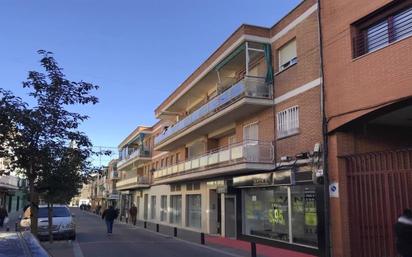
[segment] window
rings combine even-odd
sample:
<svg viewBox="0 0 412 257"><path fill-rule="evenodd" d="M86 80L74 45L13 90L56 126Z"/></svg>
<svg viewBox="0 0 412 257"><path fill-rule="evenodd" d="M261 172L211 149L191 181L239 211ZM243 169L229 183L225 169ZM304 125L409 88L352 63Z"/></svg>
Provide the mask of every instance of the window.
<svg viewBox="0 0 412 257"><path fill-rule="evenodd" d="M181 221L182 217L181 216L182 200L182 196L180 195L171 195L170 198L170 223L172 224L181 225Z"/></svg>
<svg viewBox="0 0 412 257"><path fill-rule="evenodd" d="M232 135L228 137L228 145L232 145L236 143L236 135Z"/></svg>
<svg viewBox="0 0 412 257"><path fill-rule="evenodd" d="M297 54L296 43L296 39L293 39L287 43L278 50L279 58L279 72L287 68L296 63L297 63Z"/></svg>
<svg viewBox="0 0 412 257"><path fill-rule="evenodd" d="M186 207L187 213L187 222L186 222L188 227L197 228L201 229L201 196L200 194L197 194L193 195L188 195L186 196L187 204L187 209Z"/></svg>
<svg viewBox="0 0 412 257"><path fill-rule="evenodd" d="M189 191L196 190L200 190L200 182L196 182L192 183L187 183L186 185L186 189Z"/></svg>
<svg viewBox="0 0 412 257"><path fill-rule="evenodd" d="M318 245L317 240L317 217L316 194L314 185L298 185L289 187L274 187L246 189L242 190L243 211L242 228L243 234L251 236L262 237L271 240L275 240L316 247Z"/></svg>
<svg viewBox="0 0 412 257"><path fill-rule="evenodd" d="M177 164L180 160L180 153L176 153L176 162Z"/></svg>
<svg viewBox="0 0 412 257"><path fill-rule="evenodd" d="M151 211L151 219L156 219L156 196L151 196L151 207L150 205L151 209L150 207Z"/></svg>
<svg viewBox="0 0 412 257"><path fill-rule="evenodd" d="M275 188L252 189L247 189L243 191L243 202L244 200L243 209L244 220L243 229L243 234L253 236L263 237L283 241L289 241L289 221L288 198L288 192L286 187L273 187Z"/></svg>
<svg viewBox="0 0 412 257"><path fill-rule="evenodd" d="M199 140L187 146L188 152L188 158L190 159L194 157L196 157L204 153L205 151L205 143L201 140Z"/></svg>
<svg viewBox="0 0 412 257"><path fill-rule="evenodd" d="M254 123L250 124L249 124L245 126L244 125L243 134L243 139L246 140L251 140L256 141L259 139L258 134L259 126L258 128L258 123Z"/></svg>
<svg viewBox="0 0 412 257"><path fill-rule="evenodd" d="M299 106L295 106L278 113L277 116L277 138L281 138L285 137L299 133Z"/></svg>
<svg viewBox="0 0 412 257"><path fill-rule="evenodd" d="M354 41L354 57L357 57L383 47L391 43L412 35L412 7L409 7L396 12L386 16L385 18L366 26L361 25L357 26L358 34Z"/></svg>
<svg viewBox="0 0 412 257"><path fill-rule="evenodd" d="M166 221L167 217L167 197L166 195L162 195L161 198L161 202L160 219L162 221Z"/></svg>
<svg viewBox="0 0 412 257"><path fill-rule="evenodd" d="M177 184L172 184L174 185L170 185L170 188L171 192L176 192L181 191L181 186Z"/></svg>

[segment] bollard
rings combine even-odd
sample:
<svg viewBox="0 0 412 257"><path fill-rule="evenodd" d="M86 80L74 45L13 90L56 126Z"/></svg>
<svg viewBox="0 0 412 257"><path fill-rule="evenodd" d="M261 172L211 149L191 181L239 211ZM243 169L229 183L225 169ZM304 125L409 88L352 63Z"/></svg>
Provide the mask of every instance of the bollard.
<svg viewBox="0 0 412 257"><path fill-rule="evenodd" d="M257 257L256 248L256 243L255 242L251 242L251 257Z"/></svg>
<svg viewBox="0 0 412 257"><path fill-rule="evenodd" d="M156 232L159 232L159 224L156 224Z"/></svg>
<svg viewBox="0 0 412 257"><path fill-rule="evenodd" d="M147 224L145 220L144 222L144 226L145 230L147 228Z"/></svg>
<svg viewBox="0 0 412 257"><path fill-rule="evenodd" d="M201 232L200 236L201 236L200 240L202 245L206 244L205 243L205 236L203 232Z"/></svg>
<svg viewBox="0 0 412 257"><path fill-rule="evenodd" d="M174 227L174 237L177 237L177 229L178 228Z"/></svg>

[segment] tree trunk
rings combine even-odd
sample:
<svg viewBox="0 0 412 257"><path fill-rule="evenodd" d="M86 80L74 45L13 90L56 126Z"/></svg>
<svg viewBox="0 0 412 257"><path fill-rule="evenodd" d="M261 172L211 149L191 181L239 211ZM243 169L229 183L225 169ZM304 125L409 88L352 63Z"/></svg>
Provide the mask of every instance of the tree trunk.
<svg viewBox="0 0 412 257"><path fill-rule="evenodd" d="M53 203L48 203L48 226L49 238L49 242L52 243L53 243L53 232L52 234L53 228L52 230L53 222L52 218L53 216Z"/></svg>
<svg viewBox="0 0 412 257"><path fill-rule="evenodd" d="M34 179L29 179L30 206L31 232L33 235L37 237L38 227L38 207L39 201L38 194L35 189L34 184Z"/></svg>

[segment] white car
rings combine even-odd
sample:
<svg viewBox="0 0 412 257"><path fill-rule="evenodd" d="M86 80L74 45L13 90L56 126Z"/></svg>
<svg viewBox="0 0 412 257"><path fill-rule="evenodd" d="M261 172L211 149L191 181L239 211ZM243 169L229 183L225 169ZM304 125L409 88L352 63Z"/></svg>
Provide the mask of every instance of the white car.
<svg viewBox="0 0 412 257"><path fill-rule="evenodd" d="M53 205L52 231L54 238L67 238L73 240L76 238L76 233L74 217L71 213L69 208L65 205ZM48 238L48 210L47 205L40 205L38 211L38 234L39 238ZM31 222L30 219L30 207L25 210L25 211L20 221L20 228L23 230L29 230Z"/></svg>

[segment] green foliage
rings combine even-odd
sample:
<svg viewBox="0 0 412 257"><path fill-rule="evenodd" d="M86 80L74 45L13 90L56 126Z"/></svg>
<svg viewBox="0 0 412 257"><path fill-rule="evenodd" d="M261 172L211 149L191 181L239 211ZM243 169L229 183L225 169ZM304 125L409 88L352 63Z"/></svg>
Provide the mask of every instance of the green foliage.
<svg viewBox="0 0 412 257"><path fill-rule="evenodd" d="M38 52L41 57L40 63L45 72L30 71L27 80L23 83L23 87L29 89L29 94L34 100L35 104L31 107L20 98L13 95L13 93L0 88L0 157L8 157L11 161L11 169L21 171L28 180L30 187L30 194L41 193L49 203L59 203L68 202L73 196L77 194L82 183L94 168L89 160L91 155L99 153L93 152L91 143L87 135L78 130L80 124L88 118L88 116L69 111L69 106L91 104L98 103L98 98L92 95L92 91L97 90L98 86L84 81L76 82L68 80L51 53L40 49Z"/></svg>

